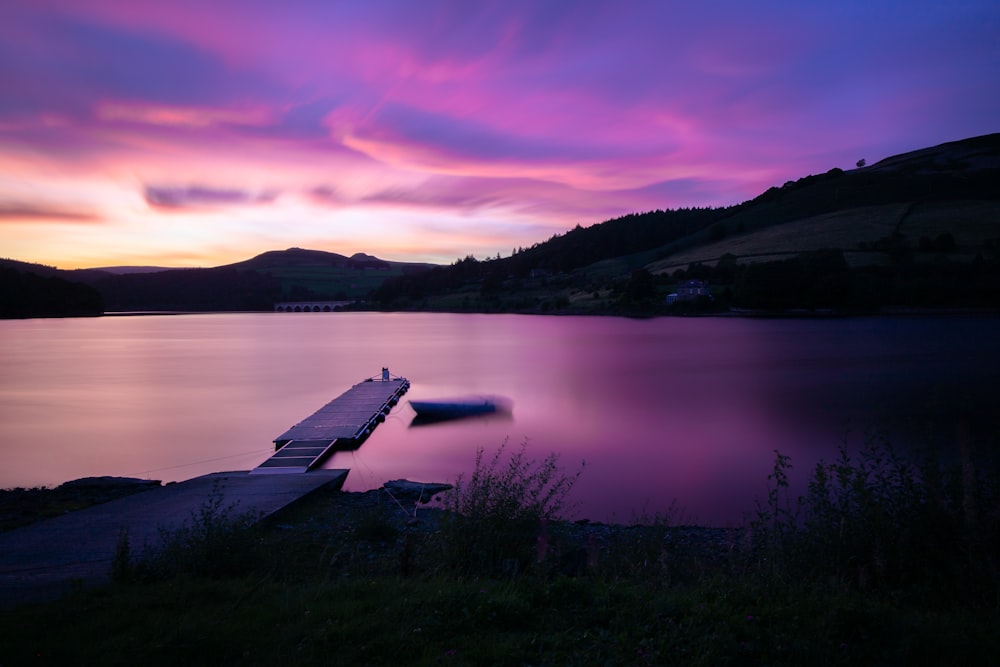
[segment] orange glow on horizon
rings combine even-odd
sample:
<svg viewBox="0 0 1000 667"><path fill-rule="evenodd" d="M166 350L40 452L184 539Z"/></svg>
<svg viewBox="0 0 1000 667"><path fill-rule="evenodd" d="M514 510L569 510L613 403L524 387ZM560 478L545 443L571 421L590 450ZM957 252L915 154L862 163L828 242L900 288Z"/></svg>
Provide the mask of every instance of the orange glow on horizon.
<svg viewBox="0 0 1000 667"><path fill-rule="evenodd" d="M783 3L726 3L714 11L655 3L627 12L599 1L586 12L551 12L525 0L500 5L390 2L377 7L352 3L230 6L191 1L127 4L106 0L8 0L0 11L0 70L5 74L0 111L0 256L69 268L114 265L212 266L244 260L263 251L305 246L347 255L358 251L392 260L448 263L465 256L503 256L571 229L639 211L738 204L788 180L951 141L996 132L1000 101L994 70L1000 47L988 27L1000 22L1000 4L973 0L959 11L942 2L902 14L867 6L808 6L789 13ZM860 50L858 43L880 44L878 50Z"/></svg>

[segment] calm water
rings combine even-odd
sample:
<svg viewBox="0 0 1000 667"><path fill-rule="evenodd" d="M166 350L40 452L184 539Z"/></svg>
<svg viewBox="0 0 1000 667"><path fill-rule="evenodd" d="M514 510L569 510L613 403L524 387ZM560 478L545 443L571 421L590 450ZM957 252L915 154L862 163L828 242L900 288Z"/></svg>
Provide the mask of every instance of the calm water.
<svg viewBox="0 0 1000 667"><path fill-rule="evenodd" d="M0 321L0 487L51 485L82 476L125 475L177 481L213 471L250 469L269 455L273 438L361 379L377 374L383 366L412 380L411 399L478 393L503 394L514 401L513 416L413 427L410 405L401 403L358 451L337 454L326 466L351 468L346 488L363 491L395 478L445 482L471 467L476 449L526 442L533 457L559 452L563 466L573 470L585 459L587 468L574 494L581 515L597 520L628 520L638 513L666 510L675 499L685 519L719 525L739 521L765 491L775 448L792 456L798 484L820 457L832 458L845 438L856 445L866 431L885 430L899 445L952 445L960 437L997 447L995 415L1000 413L1000 318L798 320L794 321L717 318L638 320L491 315L415 314L276 314L270 313Z"/></svg>

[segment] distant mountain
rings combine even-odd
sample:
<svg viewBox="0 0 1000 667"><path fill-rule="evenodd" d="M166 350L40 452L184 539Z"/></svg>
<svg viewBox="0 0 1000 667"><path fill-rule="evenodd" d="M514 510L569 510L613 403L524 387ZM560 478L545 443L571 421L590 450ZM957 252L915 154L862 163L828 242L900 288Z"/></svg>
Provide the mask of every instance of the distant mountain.
<svg viewBox="0 0 1000 667"><path fill-rule="evenodd" d="M432 264L387 261L361 252L348 257L335 253L297 248L291 248L286 250L265 252L250 259L226 266L230 268L264 271L282 271L301 268L329 268L349 270L360 270L375 269L401 273L418 272L436 266Z"/></svg>
<svg viewBox="0 0 1000 667"><path fill-rule="evenodd" d="M84 283L98 289L108 311L163 310L197 311L272 310L274 302L298 300L367 300L367 307L400 310L650 315L691 309L690 302L667 308L665 298L682 281L695 279L710 282L714 300L697 305L708 310L735 308L872 310L888 306L1000 307L1000 134L991 134L905 153L854 170L833 169L770 188L756 198L734 206L651 211L624 216L587 227L580 226L502 258L478 260L470 255L447 266L386 261L360 252L351 256L298 248L267 252L242 262L208 269L158 269L154 267L117 267L70 271L0 259L0 267Z"/></svg>
<svg viewBox="0 0 1000 667"><path fill-rule="evenodd" d="M426 270L435 265L420 263L390 262L360 252L350 257L329 252L293 248L283 251L271 251L241 262L212 268L111 267L65 271L49 266L0 259L0 266L46 278L56 278L92 287L103 301L107 311L201 311L272 310L275 302L290 300L361 300L387 278Z"/></svg>
<svg viewBox="0 0 1000 667"><path fill-rule="evenodd" d="M139 273L153 273L168 270L171 270L168 267L142 266L113 266L109 267L100 267L89 270L98 271L115 275L119 275Z"/></svg>
<svg viewBox="0 0 1000 667"><path fill-rule="evenodd" d="M45 277L60 276L67 273L54 267L35 263L24 262L6 258L0 258L0 267L26 272Z"/></svg>
<svg viewBox="0 0 1000 667"><path fill-rule="evenodd" d="M275 302L302 300L361 300L387 278L427 269L430 265L418 263L388 262L362 253L350 257L323 251L292 248L282 251L270 251L241 262L207 269L169 269L155 272L100 276L91 283L101 292L109 311L161 310L172 311L242 311L273 310Z"/></svg>

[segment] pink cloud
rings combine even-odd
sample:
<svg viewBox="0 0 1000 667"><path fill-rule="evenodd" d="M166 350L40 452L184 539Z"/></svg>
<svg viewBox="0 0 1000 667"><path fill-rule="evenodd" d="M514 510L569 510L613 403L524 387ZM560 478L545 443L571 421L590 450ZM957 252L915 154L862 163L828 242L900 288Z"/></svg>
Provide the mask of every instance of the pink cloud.
<svg viewBox="0 0 1000 667"><path fill-rule="evenodd" d="M175 107L162 105L148 105L108 102L98 104L96 111L97 118L102 121L112 123L122 122L185 128L201 128L220 125L264 126L274 121L273 113L266 108L248 109L239 108L233 109L216 109Z"/></svg>
<svg viewBox="0 0 1000 667"><path fill-rule="evenodd" d="M10 223L38 221L78 224L93 224L105 222L101 217L91 212L70 210L59 207L54 207L44 204L8 203L0 203L0 223Z"/></svg>
<svg viewBox="0 0 1000 667"><path fill-rule="evenodd" d="M446 215L472 226L505 215L521 229L548 229L565 222L591 224L622 213L659 208L733 204L801 175L999 129L1000 89L994 84L1000 56L995 37L1000 5L984 0L956 5L918 1L907 6L720 2L708 9L699 4L575 2L572 7L534 1L334 3L320 1L123 3L116 0L9 0L0 9L0 154L0 198L20 201L16 183L31 182L50 201L75 201L55 174L84 174L170 210L254 204L276 216L289 214L272 193L291 192L331 216L348 209ZM180 185L217 183L219 173L240 187Z"/></svg>

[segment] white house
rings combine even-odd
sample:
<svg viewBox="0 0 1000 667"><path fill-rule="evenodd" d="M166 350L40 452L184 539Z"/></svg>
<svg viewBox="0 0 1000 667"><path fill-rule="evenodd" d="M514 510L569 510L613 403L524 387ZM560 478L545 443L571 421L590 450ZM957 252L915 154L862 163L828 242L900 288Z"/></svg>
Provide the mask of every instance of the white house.
<svg viewBox="0 0 1000 667"><path fill-rule="evenodd" d="M677 288L677 292L667 295L667 303L671 304L679 302L693 301L701 297L712 298L711 291L707 283L703 281L695 279L683 281Z"/></svg>

